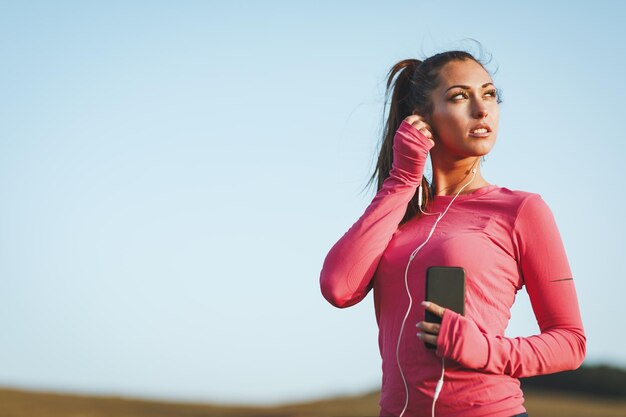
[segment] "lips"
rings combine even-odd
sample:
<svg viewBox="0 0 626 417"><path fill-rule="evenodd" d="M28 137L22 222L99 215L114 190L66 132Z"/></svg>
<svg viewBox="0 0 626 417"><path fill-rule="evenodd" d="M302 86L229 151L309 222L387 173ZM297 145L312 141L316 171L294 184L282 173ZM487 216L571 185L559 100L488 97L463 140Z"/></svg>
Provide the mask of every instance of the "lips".
<svg viewBox="0 0 626 417"><path fill-rule="evenodd" d="M482 124L477 125L470 129L470 133L487 133L492 131L489 125L484 123ZM476 132L477 130L481 132Z"/></svg>
<svg viewBox="0 0 626 417"><path fill-rule="evenodd" d="M470 136L479 137L487 137L492 130L491 129L491 128L488 124L482 123L475 126L470 129L469 134Z"/></svg>

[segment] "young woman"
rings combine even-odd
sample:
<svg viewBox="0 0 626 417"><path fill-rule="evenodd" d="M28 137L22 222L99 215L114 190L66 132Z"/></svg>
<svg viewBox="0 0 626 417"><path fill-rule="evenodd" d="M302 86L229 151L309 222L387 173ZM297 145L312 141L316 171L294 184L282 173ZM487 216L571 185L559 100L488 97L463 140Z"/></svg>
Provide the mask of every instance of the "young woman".
<svg viewBox="0 0 626 417"><path fill-rule="evenodd" d="M378 191L366 211L328 251L320 275L321 294L333 305L342 309L358 303L373 289L383 373L379 416L526 416L519 378L579 368L585 356L586 342L572 274L553 214L539 194L492 185L481 174L479 161L495 144L498 128L500 98L490 74L474 56L462 51L447 51L421 61L412 59L399 62L390 71L386 89L393 85L392 99L377 167ZM432 266L461 266L465 272L465 315L425 300L426 270ZM507 338L504 334L516 293L525 285L540 329L538 336ZM432 185L422 176L429 152L432 165ZM424 321L426 310L441 318L441 325Z"/></svg>

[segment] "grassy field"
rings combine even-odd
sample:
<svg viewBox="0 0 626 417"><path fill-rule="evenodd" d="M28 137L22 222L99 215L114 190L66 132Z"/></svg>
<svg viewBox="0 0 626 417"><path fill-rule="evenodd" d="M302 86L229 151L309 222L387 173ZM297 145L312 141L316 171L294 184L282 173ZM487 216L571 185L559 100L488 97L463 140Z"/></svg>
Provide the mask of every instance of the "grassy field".
<svg viewBox="0 0 626 417"><path fill-rule="evenodd" d="M375 392L357 397L331 398L321 401L285 405L278 407L242 407L187 403L163 402L128 398L85 396L23 391L5 388L0 390L0 417L174 417L310 417L354 417L377 416L379 393ZM580 417L626 417L626 399L612 400L579 394L551 393L526 390L526 404L530 417L552 417L557 416Z"/></svg>

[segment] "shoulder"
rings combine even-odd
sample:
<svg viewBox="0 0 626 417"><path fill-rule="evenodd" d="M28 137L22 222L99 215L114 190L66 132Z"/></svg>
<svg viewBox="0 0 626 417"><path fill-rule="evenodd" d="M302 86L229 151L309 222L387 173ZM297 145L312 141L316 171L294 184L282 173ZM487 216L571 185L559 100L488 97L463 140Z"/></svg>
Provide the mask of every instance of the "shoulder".
<svg viewBox="0 0 626 417"><path fill-rule="evenodd" d="M503 187L499 190L502 198L507 201L513 221L512 225L514 234L520 234L535 233L540 230L544 232L555 226L555 221L553 212L540 193L520 190L513 190Z"/></svg>
<svg viewBox="0 0 626 417"><path fill-rule="evenodd" d="M492 192L488 194L490 203L496 204L509 214L512 218L513 221L519 216L521 212L527 210L525 207L528 206L532 209L533 206L540 205L546 205L542 197L539 193L522 190L516 190L505 187L499 187Z"/></svg>
<svg viewBox="0 0 626 417"><path fill-rule="evenodd" d="M539 193L523 190L518 190L512 189L505 187L499 187L496 191L501 198L510 200L512 202L516 202L521 204L524 201L530 198L537 198L537 197L541 198L541 195Z"/></svg>
<svg viewBox="0 0 626 417"><path fill-rule="evenodd" d="M501 217L505 218L510 232L529 232L554 223L554 216L549 206L540 193L523 190L515 190L505 187L499 187L493 192L487 194L490 200L485 202L490 206L494 214L498 213Z"/></svg>

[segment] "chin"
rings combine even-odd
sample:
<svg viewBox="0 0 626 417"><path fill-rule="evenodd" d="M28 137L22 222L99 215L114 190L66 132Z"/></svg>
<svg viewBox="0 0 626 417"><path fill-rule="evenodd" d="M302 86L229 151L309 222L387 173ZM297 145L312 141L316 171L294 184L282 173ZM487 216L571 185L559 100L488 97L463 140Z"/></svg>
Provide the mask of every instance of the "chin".
<svg viewBox="0 0 626 417"><path fill-rule="evenodd" d="M482 156L488 154L492 150L495 145L495 141L493 140L488 140L490 141L485 141L481 143L474 143L470 148L470 152L472 152L476 154L473 156Z"/></svg>

